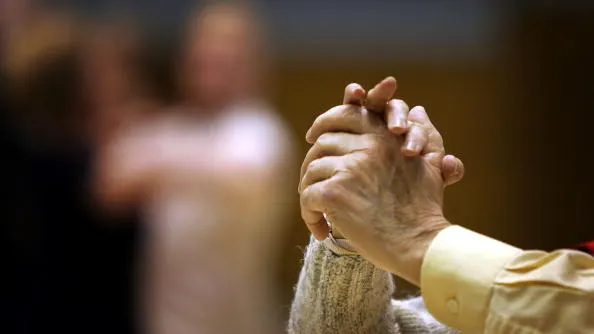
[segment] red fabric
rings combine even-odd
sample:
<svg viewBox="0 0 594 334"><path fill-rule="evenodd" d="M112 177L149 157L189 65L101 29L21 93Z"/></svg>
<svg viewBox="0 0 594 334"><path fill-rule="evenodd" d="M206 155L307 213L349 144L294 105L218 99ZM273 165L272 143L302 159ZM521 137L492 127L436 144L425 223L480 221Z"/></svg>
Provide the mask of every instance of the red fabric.
<svg viewBox="0 0 594 334"><path fill-rule="evenodd" d="M588 242L584 242L572 248L589 254L594 256L594 241L590 241Z"/></svg>

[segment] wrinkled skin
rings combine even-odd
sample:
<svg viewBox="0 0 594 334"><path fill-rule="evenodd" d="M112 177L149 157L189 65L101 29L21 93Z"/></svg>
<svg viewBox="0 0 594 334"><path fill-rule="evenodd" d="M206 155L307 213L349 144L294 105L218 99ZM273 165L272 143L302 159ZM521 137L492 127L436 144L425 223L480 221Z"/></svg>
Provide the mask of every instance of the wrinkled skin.
<svg viewBox="0 0 594 334"><path fill-rule="evenodd" d="M361 253L374 263L413 282L417 282L421 263L427 247L435 235L449 224L443 217L442 208L444 187L459 180L463 173L463 166L460 160L450 156L445 157L442 137L431 123L424 108L416 107L408 112L407 123L406 136L396 135L389 121L396 118L388 116L403 105L401 100L392 100L384 107L388 126L380 114L372 112L355 104L342 105L331 109L317 118L307 135L308 141L315 142L304 160L300 188L302 217L316 238L323 239L328 235L326 223L322 216L324 212L340 235L350 240Z"/></svg>

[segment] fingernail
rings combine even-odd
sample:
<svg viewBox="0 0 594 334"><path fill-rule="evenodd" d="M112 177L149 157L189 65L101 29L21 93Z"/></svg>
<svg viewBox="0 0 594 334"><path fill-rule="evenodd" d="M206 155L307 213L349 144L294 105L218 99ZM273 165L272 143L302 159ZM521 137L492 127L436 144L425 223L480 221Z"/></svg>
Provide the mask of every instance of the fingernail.
<svg viewBox="0 0 594 334"><path fill-rule="evenodd" d="M419 148L417 144L413 142L409 142L406 147L405 149L409 152L417 152Z"/></svg>
<svg viewBox="0 0 594 334"><path fill-rule="evenodd" d="M406 127L406 123L405 120L401 118L397 118L395 122L395 126L394 127L399 129L403 129L403 131Z"/></svg>

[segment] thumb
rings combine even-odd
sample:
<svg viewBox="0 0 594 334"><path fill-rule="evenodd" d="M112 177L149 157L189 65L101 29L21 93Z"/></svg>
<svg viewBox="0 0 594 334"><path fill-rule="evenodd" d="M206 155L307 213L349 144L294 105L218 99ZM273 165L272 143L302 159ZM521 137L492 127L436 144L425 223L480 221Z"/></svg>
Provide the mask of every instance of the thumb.
<svg viewBox="0 0 594 334"><path fill-rule="evenodd" d="M370 110L379 113L383 113L385 109L387 104L393 97L396 92L397 86L397 80L393 77L388 77L384 79L368 92L367 96L366 107Z"/></svg>
<svg viewBox="0 0 594 334"><path fill-rule="evenodd" d="M364 89L358 83L352 83L346 86L344 95L343 100L343 104L350 104L358 106L362 106L363 105L366 93Z"/></svg>
<svg viewBox="0 0 594 334"><path fill-rule="evenodd" d="M444 182L446 186L454 184L458 182L463 178L465 171L464 165L462 161L456 157L452 155L448 155L443 158L442 163L442 175Z"/></svg>

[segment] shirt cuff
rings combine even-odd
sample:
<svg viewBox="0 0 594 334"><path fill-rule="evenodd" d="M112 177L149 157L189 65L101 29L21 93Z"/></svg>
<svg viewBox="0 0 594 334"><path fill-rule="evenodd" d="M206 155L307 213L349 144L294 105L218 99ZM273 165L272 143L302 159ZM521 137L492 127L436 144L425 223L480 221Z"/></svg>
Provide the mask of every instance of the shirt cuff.
<svg viewBox="0 0 594 334"><path fill-rule="evenodd" d="M462 332L477 333L482 333L484 328L495 278L499 272L521 252L520 249L455 225L447 228L440 232L432 242L428 249L423 262L421 273L421 289L426 306L430 313L439 321Z"/></svg>

